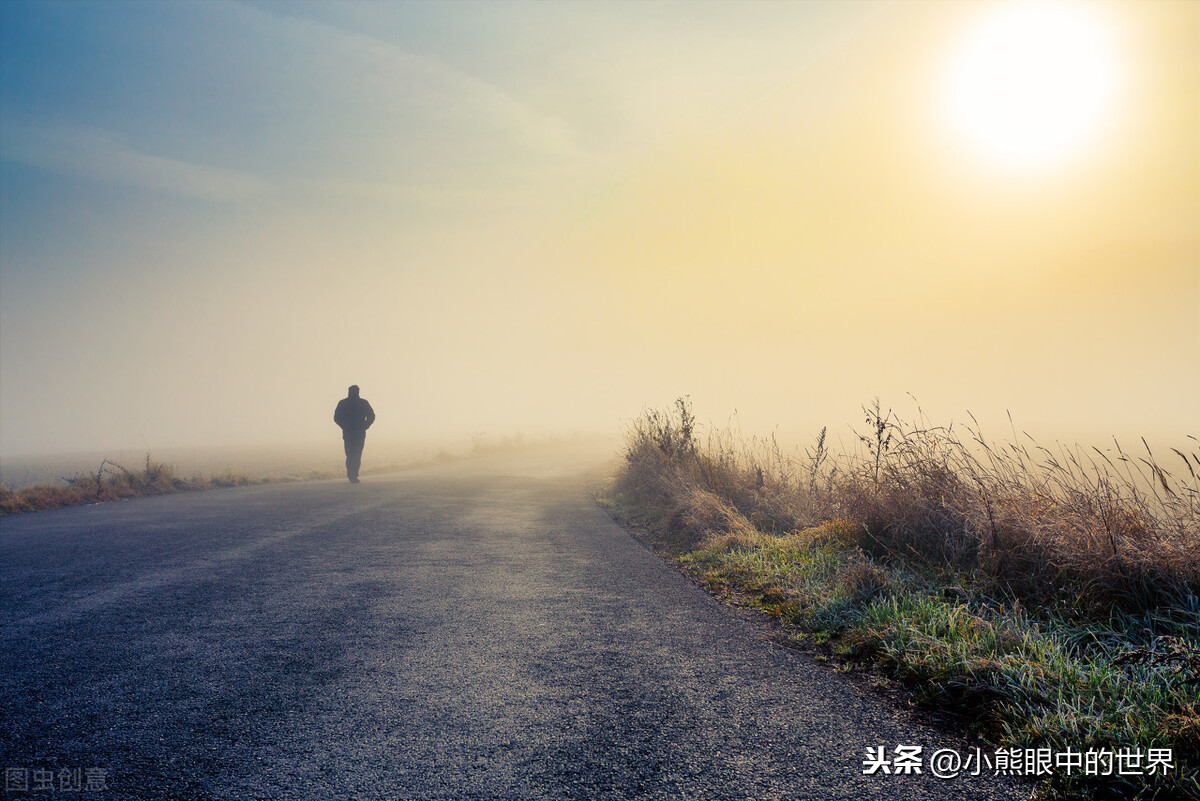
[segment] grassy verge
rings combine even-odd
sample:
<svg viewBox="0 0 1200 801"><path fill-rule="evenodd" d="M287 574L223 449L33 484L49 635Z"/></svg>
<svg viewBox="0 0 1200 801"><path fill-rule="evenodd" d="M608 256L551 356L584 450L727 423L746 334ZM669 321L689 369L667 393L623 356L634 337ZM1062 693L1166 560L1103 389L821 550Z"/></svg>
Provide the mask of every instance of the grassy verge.
<svg viewBox="0 0 1200 801"><path fill-rule="evenodd" d="M789 457L772 441L741 441L730 433L714 432L701 441L689 405L682 398L671 411L649 411L628 430L624 461L606 498L611 508L709 585L734 589L795 634L827 644L835 656L909 688L916 703L956 713L973 732L998 748L1048 749L1055 754L1093 751L1113 765L1112 776L1053 769L1037 791L1042 798L1200 798L1200 454L1175 451L1180 468L1173 474L1150 454L1135 458L1120 450L1090 459L1078 450L1055 453L1035 445L994 445L972 430L965 441L949 429L902 423L875 404L865 410L868 429L856 454L830 454L823 433L803 456ZM1171 749L1173 768L1151 774L1143 769L1151 749ZM1138 771L1121 752L1143 754Z"/></svg>
<svg viewBox="0 0 1200 801"><path fill-rule="evenodd" d="M13 489L0 485L0 516L161 494L247 485L344 478L342 470L312 470L288 475L276 474L254 477L230 469L204 477L198 475L186 478L180 476L174 466L157 461L147 453L144 467L134 471L105 458L94 473L81 473L62 479L62 484L39 484ZM520 435L493 440L479 434L472 437L472 448L466 452L452 452L443 447L436 454L403 462L389 461L361 470L361 476L378 475L416 467L499 453L504 453L555 444L557 439L527 440Z"/></svg>
<svg viewBox="0 0 1200 801"><path fill-rule="evenodd" d="M147 454L143 467L138 470L131 470L107 459L103 460L95 473L79 473L72 477L63 479L63 484L39 484L12 490L0 485L0 515L5 515L102 502L151 495L262 483L266 479L252 479L246 475L229 470L205 478L198 476L187 478L179 476L172 465L160 463Z"/></svg>
<svg viewBox="0 0 1200 801"><path fill-rule="evenodd" d="M345 476L340 472L312 470L302 474L253 477L230 469L207 476L180 477L172 465L160 463L147 454L144 466L138 470L131 470L108 459L103 460L95 473L78 473L72 477L64 478L61 484L37 484L13 490L0 485L0 516L161 494L259 484L331 479ZM442 451L431 461L387 464L362 470L362 476L396 471L432 462L441 462L457 458Z"/></svg>

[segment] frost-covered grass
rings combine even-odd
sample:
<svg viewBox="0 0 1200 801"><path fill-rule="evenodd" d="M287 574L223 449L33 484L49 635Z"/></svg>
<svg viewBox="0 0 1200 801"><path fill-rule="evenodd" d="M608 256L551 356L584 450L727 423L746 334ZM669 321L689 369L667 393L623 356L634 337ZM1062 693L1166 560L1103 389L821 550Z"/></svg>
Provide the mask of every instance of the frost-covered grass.
<svg viewBox="0 0 1200 801"><path fill-rule="evenodd" d="M668 412L648 411L628 432L625 460L607 498L619 514L635 522L708 584L731 588L802 635L830 645L835 654L910 688L916 702L958 713L975 733L999 747L1070 749L1171 748L1177 768L1166 775L1084 777L1057 772L1040 790L1045 797L1200 798L1200 536L1196 453L1172 452L1182 467L1170 473L1151 453L1136 459L1119 450L1090 460L1078 449L1052 453L1035 444L995 446L974 433L967 443L946 429L904 425L868 406L862 451L844 456L827 453L823 435L803 458L787 458L773 442L743 443L728 433L714 432L702 441L686 400Z"/></svg>

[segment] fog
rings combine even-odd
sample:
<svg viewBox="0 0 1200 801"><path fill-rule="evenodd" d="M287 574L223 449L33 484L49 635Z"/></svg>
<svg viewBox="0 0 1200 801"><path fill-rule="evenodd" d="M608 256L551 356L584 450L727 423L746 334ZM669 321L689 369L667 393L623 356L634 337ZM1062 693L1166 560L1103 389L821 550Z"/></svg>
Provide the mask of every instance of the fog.
<svg viewBox="0 0 1200 801"><path fill-rule="evenodd" d="M934 422L977 420L1001 436L1014 424L1043 440L1107 441L1110 435L1182 444L1200 428L1200 9L1191 3L1082 3L1104 33L1105 58L1117 77L1103 112L1063 154L1018 165L983 154L947 118L947 88L962 41L997 4L895 3L96 4L0 4L0 461L8 466L59 453L170 456L201 447L227 453L308 453L297 464L341 459L333 408L353 382L378 412L365 455L425 455L483 438L612 435L641 411L689 395L700 421L803 442L823 426L847 440L873 397L910 419L919 407Z"/></svg>

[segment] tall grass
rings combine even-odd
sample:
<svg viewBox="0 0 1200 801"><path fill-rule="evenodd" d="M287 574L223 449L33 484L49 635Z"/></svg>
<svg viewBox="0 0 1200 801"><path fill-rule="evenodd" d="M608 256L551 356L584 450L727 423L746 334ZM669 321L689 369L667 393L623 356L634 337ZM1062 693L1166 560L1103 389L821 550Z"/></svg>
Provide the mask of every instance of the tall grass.
<svg viewBox="0 0 1200 801"><path fill-rule="evenodd" d="M199 477L181 478L172 466L155 460L147 452L143 468L135 471L108 459L103 459L95 473L80 473L63 479L61 485L40 484L12 490L0 485L0 515L42 510L110 501L150 495L219 487L237 486L252 483L250 478L230 470L204 478Z"/></svg>
<svg viewBox="0 0 1200 801"><path fill-rule="evenodd" d="M836 519L850 525L856 545L877 560L969 573L1000 595L1038 605L1052 604L1066 613L1096 617L1190 603L1200 592L1200 452L1170 451L1177 465L1164 465L1146 445L1143 454L1129 454L1117 443L1112 453L1061 446L1054 452L1025 437L1025 442L992 443L971 426L962 435L951 428L905 423L875 404L864 408L868 432L860 436L865 448L845 454L830 454L823 431L803 455L785 453L774 439L746 439L726 430L714 430L701 437L686 399L680 399L670 412L652 410L630 424L617 491L668 509L672 528L695 539L736 526L733 515L760 532L792 532Z"/></svg>
<svg viewBox="0 0 1200 801"><path fill-rule="evenodd" d="M1143 441L1135 453L1114 442L1110 450L1042 446L1023 434L1001 443L986 439L976 424L959 429L902 420L875 401L866 407L855 451L831 453L824 429L803 452L786 453L773 438L747 438L727 429L700 430L686 398L667 411L651 410L628 425L623 462L611 491L615 506L711 583L737 587L768 612L832 644L837 652L916 688L917 700L963 714L975 730L998 744L1086 748L1119 745L1174 748L1180 771L1154 779L1054 777L1047 794L1088 793L1095 797L1200 797L1200 455L1194 447L1170 450L1166 463Z"/></svg>

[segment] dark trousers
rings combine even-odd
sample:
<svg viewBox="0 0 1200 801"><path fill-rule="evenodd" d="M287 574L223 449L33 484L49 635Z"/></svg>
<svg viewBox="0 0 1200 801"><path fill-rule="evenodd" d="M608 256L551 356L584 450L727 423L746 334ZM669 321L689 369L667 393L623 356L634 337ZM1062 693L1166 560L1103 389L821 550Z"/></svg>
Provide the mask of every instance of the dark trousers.
<svg viewBox="0 0 1200 801"><path fill-rule="evenodd" d="M361 431L344 430L343 435L346 457L346 466L347 476L350 481L357 481L361 462L361 457L365 442L365 430Z"/></svg>

